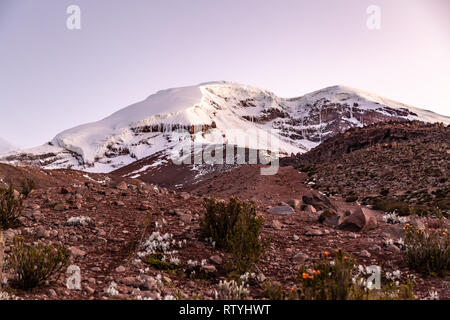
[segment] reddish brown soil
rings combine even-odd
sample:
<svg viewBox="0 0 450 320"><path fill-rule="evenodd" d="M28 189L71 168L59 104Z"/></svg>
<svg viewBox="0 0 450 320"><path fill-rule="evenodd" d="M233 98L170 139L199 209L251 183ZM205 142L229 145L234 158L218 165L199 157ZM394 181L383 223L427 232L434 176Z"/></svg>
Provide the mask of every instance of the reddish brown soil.
<svg viewBox="0 0 450 320"><path fill-rule="evenodd" d="M313 192L302 183L306 176L291 167L282 167L276 176L260 176L258 166L243 166L230 172L219 174L197 185L186 187L187 192L173 191L141 182L137 180L127 179L124 188L117 176L95 175L68 170L51 172L51 178L46 178L49 172L26 168L3 168L0 177L5 181L17 181L28 176L36 179L39 187L25 201L23 225L16 230L4 231L6 242L6 256L10 251L12 235L20 234L29 242L41 242L54 245L64 244L67 248L82 250L82 254L72 255L71 263L81 267L82 291L66 289L65 283L67 275L62 274L58 283L45 285L31 291L24 291L11 288L3 289L20 298L29 299L102 299L111 298L103 290L113 281L118 283L119 299L136 299L138 295L152 298L157 292L163 296L180 294L185 299L199 298L212 299L219 280L228 279L223 265L229 260L228 254L214 248L199 234L199 219L203 211L202 196L226 198L233 195L256 202L259 214L264 216L265 220L262 237L272 241L254 270L271 280L279 282L285 288L293 287L300 264L310 262L324 252L342 249L355 257L359 264L381 266L383 271L401 270L404 275L413 273L417 278L415 293L419 298L427 296L430 290L437 291L441 299L450 299L450 287L448 279L425 277L410 271L403 260L403 253L397 247L384 245L387 239L397 240L402 234L401 225L389 225L381 221L381 212L375 212L379 221L378 229L359 233L337 230L318 223L318 215L296 209L294 214L285 216L270 214L266 210L279 203L294 199L302 199L303 195ZM142 263L134 264L138 246L152 231L170 232L178 242L186 239L187 244L178 249L178 256L184 265L189 261L207 259L207 264L216 266L210 278L203 280L187 278L184 273L159 271L151 267L145 272L144 277L164 275L164 285L160 287L145 288L138 279L141 275L140 270L149 266ZM86 216L92 218L94 226L65 226L67 219L76 216ZM357 204L343 202L338 196L330 200L342 211L355 209ZM258 284L250 286L251 298L262 298L262 287ZM223 259L223 264L215 264L209 258L215 254ZM68 193L62 194L61 186L66 186ZM10 271L6 273L9 278L13 277ZM371 255L362 254L365 250Z"/></svg>

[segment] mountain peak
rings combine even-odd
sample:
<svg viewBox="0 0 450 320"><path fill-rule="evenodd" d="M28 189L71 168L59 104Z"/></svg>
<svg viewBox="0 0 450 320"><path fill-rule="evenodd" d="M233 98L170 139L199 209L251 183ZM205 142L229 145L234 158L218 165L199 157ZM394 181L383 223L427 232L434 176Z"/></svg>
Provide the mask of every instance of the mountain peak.
<svg viewBox="0 0 450 320"><path fill-rule="evenodd" d="M244 133L250 129L254 132L269 135L272 142L277 144L280 155L287 155L306 152L331 136L356 126L363 126L378 122L393 120L420 120L428 122L437 122L450 123L450 118L416 108L357 89L342 85L331 86L296 98L287 99L278 97L270 91L252 86L225 81L212 81L195 85L161 90L142 101L126 107L99 121L82 125L65 131L57 135L50 144L28 150L18 151L9 155L3 161L19 163L23 161L48 168L63 168L72 167L83 170L99 172L108 172L141 159L157 154L167 156L178 142L172 140L169 133L176 129L185 129L192 134L191 140L195 143L208 144L212 141L207 130L213 128L219 131L225 144L236 144L241 147L257 149L272 149L269 145L250 139L244 142L238 142ZM198 133L193 127L200 128Z"/></svg>

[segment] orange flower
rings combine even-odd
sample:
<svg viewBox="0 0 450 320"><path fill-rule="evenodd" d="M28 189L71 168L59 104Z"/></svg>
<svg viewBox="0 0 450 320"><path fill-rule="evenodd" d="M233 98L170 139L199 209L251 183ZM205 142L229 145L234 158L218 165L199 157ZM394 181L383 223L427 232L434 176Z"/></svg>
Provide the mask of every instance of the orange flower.
<svg viewBox="0 0 450 320"><path fill-rule="evenodd" d="M315 271L317 272L317 275L320 275L320 270Z"/></svg>
<svg viewBox="0 0 450 320"><path fill-rule="evenodd" d="M328 257L329 253L330 252L326 251L324 253L325 257Z"/></svg>
<svg viewBox="0 0 450 320"><path fill-rule="evenodd" d="M307 279L308 278L308 274L304 272L303 271L302 277L303 279Z"/></svg>

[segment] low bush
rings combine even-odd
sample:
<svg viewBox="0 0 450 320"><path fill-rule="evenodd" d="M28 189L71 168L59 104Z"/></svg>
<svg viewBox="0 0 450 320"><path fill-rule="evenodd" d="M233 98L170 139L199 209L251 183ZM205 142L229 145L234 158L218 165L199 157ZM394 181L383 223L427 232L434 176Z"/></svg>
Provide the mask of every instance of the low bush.
<svg viewBox="0 0 450 320"><path fill-rule="evenodd" d="M23 194L26 199L34 189L35 187L35 183L34 181L30 179L25 179L27 180L22 180L21 185L21 194Z"/></svg>
<svg viewBox="0 0 450 320"><path fill-rule="evenodd" d="M266 281L263 285L263 296L268 299L271 300L283 300L286 298L285 297L282 286L271 281Z"/></svg>
<svg viewBox="0 0 450 320"><path fill-rule="evenodd" d="M450 236L447 231L442 229L434 230L429 229L421 230L408 224L404 227L405 235L406 258L409 268L423 274L439 276L446 276L449 274L450 266Z"/></svg>
<svg viewBox="0 0 450 320"><path fill-rule="evenodd" d="M352 296L354 289L354 284L352 283L354 264L354 260L343 252L338 251L334 260L329 261L325 259L315 263L310 269L306 266L301 266L299 273L299 298L309 300L344 300L348 299Z"/></svg>
<svg viewBox="0 0 450 320"><path fill-rule="evenodd" d="M358 196L354 195L348 195L350 196L346 197L345 201L348 202L354 202L358 200Z"/></svg>
<svg viewBox="0 0 450 320"><path fill-rule="evenodd" d="M302 266L299 271L299 282L297 290L297 298L303 300L354 300L413 299L415 298L412 291L412 285L409 281L405 284L400 284L399 279L387 278L386 276L387 283L379 288L375 288L369 289L367 285L369 274L364 271L364 267L360 266L356 267L354 259L340 250L335 253L334 259L327 259L326 255L322 257L310 267Z"/></svg>
<svg viewBox="0 0 450 320"><path fill-rule="evenodd" d="M59 277L59 271L68 264L70 255L65 247L63 246L56 248L52 246L46 246L40 243L36 245L26 245L21 238L15 237L13 243L12 250L7 263L8 268L12 269L16 275L16 279L13 281L16 286L22 289L30 289L42 284L44 281L48 280L53 276Z"/></svg>
<svg viewBox="0 0 450 320"><path fill-rule="evenodd" d="M166 260L165 255L162 253L157 253L150 255L146 260L146 262L154 268L160 270L167 270L165 271L175 270L179 268L179 265L173 262L167 261Z"/></svg>
<svg viewBox="0 0 450 320"><path fill-rule="evenodd" d="M260 238L260 234L263 223L263 217L257 217L255 203L243 202L236 198L232 197L228 203L223 202L212 199L205 199L205 206L206 212L200 223L202 235L213 240L219 248L223 248L231 253L232 259L228 266L229 270L240 274L249 271L258 260L264 249L264 245Z"/></svg>
<svg viewBox="0 0 450 320"><path fill-rule="evenodd" d="M216 300L243 300L249 295L249 291L246 287L244 283L239 283L234 280L228 281L224 280L224 281L221 280L215 292L215 296Z"/></svg>
<svg viewBox="0 0 450 320"><path fill-rule="evenodd" d="M22 200L20 196L16 194L12 185L7 189L0 189L0 229L5 229L14 228L20 225L19 218L22 212Z"/></svg>
<svg viewBox="0 0 450 320"><path fill-rule="evenodd" d="M391 199L376 199L373 205L373 209L378 210L379 210L390 213L395 212L400 216L409 216L411 213L410 206L404 202Z"/></svg>
<svg viewBox="0 0 450 320"><path fill-rule="evenodd" d="M438 200L436 203L436 204L440 209L445 210L450 210L450 198L445 198L447 199Z"/></svg>

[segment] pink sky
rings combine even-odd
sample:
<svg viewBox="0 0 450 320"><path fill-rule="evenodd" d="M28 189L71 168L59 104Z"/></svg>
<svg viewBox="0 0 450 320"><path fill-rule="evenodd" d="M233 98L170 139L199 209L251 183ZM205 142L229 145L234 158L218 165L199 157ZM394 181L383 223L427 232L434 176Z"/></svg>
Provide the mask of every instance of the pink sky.
<svg viewBox="0 0 450 320"><path fill-rule="evenodd" d="M450 116L450 0L326 0L312 1L290 0L159 0L126 1L110 0L0 0L0 136L18 146L28 147L45 143L60 131L82 123L98 120L161 89L217 80L233 81L263 87L285 97L298 96L330 85L341 84L358 88ZM66 7L72 4L80 5L82 30L67 30L66 25ZM369 30L366 26L366 8L373 3L381 8L381 30Z"/></svg>

